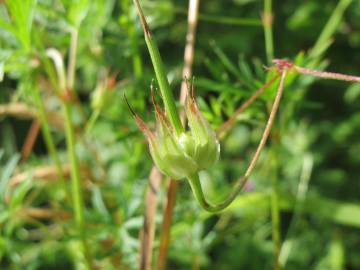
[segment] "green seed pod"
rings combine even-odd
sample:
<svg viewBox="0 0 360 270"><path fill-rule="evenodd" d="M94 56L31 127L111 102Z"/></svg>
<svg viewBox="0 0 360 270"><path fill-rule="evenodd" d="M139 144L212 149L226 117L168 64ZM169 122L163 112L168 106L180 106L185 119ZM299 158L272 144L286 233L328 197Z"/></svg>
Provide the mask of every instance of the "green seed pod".
<svg viewBox="0 0 360 270"><path fill-rule="evenodd" d="M153 93L152 94L158 127L155 135L144 122L131 110L138 125L145 135L149 143L150 152L154 162L161 172L175 180L186 178L202 170L207 169L216 163L219 157L220 147L214 131L211 128L209 124L199 111L195 101L194 97L187 97L185 110L190 130L179 135L175 132L174 128L165 114L155 100Z"/></svg>
<svg viewBox="0 0 360 270"><path fill-rule="evenodd" d="M190 136L194 143L194 147L193 151L192 156L198 166L198 170L203 170L208 168L215 164L218 161L220 153L220 145L217 139L214 130L210 126L206 119L202 115L198 109L197 105L195 101L194 96L188 96L186 100L185 109L189 127L190 127ZM189 148L189 146L186 147Z"/></svg>

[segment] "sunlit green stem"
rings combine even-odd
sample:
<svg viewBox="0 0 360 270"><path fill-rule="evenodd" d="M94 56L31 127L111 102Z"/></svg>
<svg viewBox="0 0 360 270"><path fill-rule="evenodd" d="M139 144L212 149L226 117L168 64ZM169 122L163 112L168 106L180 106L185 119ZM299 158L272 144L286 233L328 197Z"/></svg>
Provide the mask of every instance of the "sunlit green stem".
<svg viewBox="0 0 360 270"><path fill-rule="evenodd" d="M163 63L161 58L157 44L153 38L138 0L133 0L138 12L140 19L144 32L145 39L152 62L160 89L162 96L166 112L173 127L179 136L184 130L180 120L179 114L176 107L175 100L170 87L166 74Z"/></svg>

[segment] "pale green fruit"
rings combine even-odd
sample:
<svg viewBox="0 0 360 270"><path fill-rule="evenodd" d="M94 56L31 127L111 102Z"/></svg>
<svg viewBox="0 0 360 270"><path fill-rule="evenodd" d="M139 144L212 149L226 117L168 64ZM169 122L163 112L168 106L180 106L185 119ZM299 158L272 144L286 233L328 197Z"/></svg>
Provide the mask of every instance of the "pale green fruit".
<svg viewBox="0 0 360 270"><path fill-rule="evenodd" d="M135 114L134 115L137 123L146 136L149 143L150 152L155 164L161 172L173 179L178 180L183 178L187 178L197 173L202 170L206 170L215 164L219 158L220 150L220 146L215 133L211 128L209 124L199 111L193 97L187 97L185 109L189 127L189 131L177 135L165 114L156 103L153 98L158 126L156 134L152 133L145 123Z"/></svg>

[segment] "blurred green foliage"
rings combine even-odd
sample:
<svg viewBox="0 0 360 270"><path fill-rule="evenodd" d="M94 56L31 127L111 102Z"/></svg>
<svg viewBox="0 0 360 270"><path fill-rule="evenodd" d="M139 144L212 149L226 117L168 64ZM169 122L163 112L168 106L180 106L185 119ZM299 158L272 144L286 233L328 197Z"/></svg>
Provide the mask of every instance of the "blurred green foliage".
<svg viewBox="0 0 360 270"><path fill-rule="evenodd" d="M45 48L57 48L67 60L73 29L79 29L75 88L80 104L73 112L77 138L76 151L80 160L85 201L86 234L98 269L138 269L139 233L143 224L144 196L152 163L145 141L129 113L122 96L125 92L134 109L148 122L154 122L149 92L149 84L154 75L135 11L130 0L7 0L0 2L0 106L24 103L36 111L38 107L35 93L39 87L49 118L51 133L62 164L68 164L63 130L50 116L50 112L61 117L61 99L52 89L43 59ZM309 77L291 75L288 81L271 139L258 164L248 189L223 213L211 215L199 209L186 183L180 186L171 230L168 269L272 269L274 262L270 206L272 190L271 179L277 177L281 214L281 236L283 243L279 260L285 269L360 269L360 196L360 111L360 85L314 79ZM54 163L47 149L44 136L40 134L29 159L24 163L20 158L20 152L32 120L3 113L0 119L0 269L83 269L82 256L72 217L73 209L57 176L45 180L35 174L38 169ZM263 66L267 65L263 30L260 17L264 2L253 0L208 0L201 3L195 54L194 72L200 109L215 129L219 127L269 76ZM274 50L276 58L287 58L301 65L360 76L360 1L343 1L345 9L332 22L339 22L317 46L316 54L310 52L338 3L334 0L302 1L301 0L274 1ZM236 125L222 142L221 160L213 169L202 174L202 183L207 194L214 201L219 201L229 193L234 182L245 170L263 129L276 88L272 87L265 92L254 105L240 116ZM176 95L180 85L186 29L187 0L143 0L144 11L159 45L168 73L168 77ZM156 223L160 229L166 186L165 180L160 191ZM108 91L99 104L92 99L102 91ZM12 185L13 177L24 171L21 183ZM156 230L154 251L157 255L160 230ZM90 130L85 133L88 119L94 119Z"/></svg>

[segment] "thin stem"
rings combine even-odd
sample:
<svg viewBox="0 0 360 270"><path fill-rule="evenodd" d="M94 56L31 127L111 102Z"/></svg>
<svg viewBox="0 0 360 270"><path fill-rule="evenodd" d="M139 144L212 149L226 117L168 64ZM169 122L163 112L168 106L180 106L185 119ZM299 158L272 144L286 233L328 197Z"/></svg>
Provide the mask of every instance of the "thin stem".
<svg viewBox="0 0 360 270"><path fill-rule="evenodd" d="M204 196L198 174L188 177L189 183L197 200L202 208L210 212L217 212L222 210L228 206L236 197L246 184L248 179L256 164L269 136L271 128L279 106L282 95L287 74L287 70L285 67L282 71L281 79L279 84L277 93L271 110L270 115L261 139L256 151L250 163L250 164L243 177L241 177L228 197L221 203L214 205L207 202Z"/></svg>
<svg viewBox="0 0 360 270"><path fill-rule="evenodd" d="M269 136L272 125L279 106L283 91L286 77L287 75L287 68L282 71L281 79L276 97L272 107L271 111L267 124L260 142L255 154L250 164L248 169L245 174L245 178L248 178L254 168L262 150L264 147L267 140Z"/></svg>
<svg viewBox="0 0 360 270"><path fill-rule="evenodd" d="M264 0L264 10L262 18L264 30L265 41L266 53L268 64L270 64L273 59L274 55L273 36L273 29L272 27L273 23L272 4L272 0Z"/></svg>
<svg viewBox="0 0 360 270"><path fill-rule="evenodd" d="M331 72L327 72L314 70L301 67L297 66L294 66L295 70L303 74L318 77L328 79L340 80L344 81L355 82L360 83L360 77Z"/></svg>
<svg viewBox="0 0 360 270"><path fill-rule="evenodd" d="M251 105L259 96L277 80L280 76L279 73L272 78L264 85L255 92L246 102L241 105L241 107L236 110L229 119L220 126L217 130L217 134L220 139L224 137L228 130L232 128L235 123L237 117Z"/></svg>
<svg viewBox="0 0 360 270"><path fill-rule="evenodd" d="M309 53L309 57L312 58L316 58L320 56L323 52L326 47L326 44L329 43L331 37L337 29L342 19L342 17L344 13L347 8L352 2L352 0L340 0L337 5L326 24L321 33L315 44Z"/></svg>
<svg viewBox="0 0 360 270"><path fill-rule="evenodd" d="M174 97L167 79L163 63L156 42L153 38L138 0L133 0L138 12L139 17L143 28L145 39L152 62L163 99L166 113L168 114L170 122L174 128L178 136L184 131L184 127L182 126L175 102Z"/></svg>

